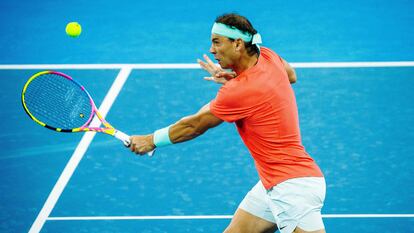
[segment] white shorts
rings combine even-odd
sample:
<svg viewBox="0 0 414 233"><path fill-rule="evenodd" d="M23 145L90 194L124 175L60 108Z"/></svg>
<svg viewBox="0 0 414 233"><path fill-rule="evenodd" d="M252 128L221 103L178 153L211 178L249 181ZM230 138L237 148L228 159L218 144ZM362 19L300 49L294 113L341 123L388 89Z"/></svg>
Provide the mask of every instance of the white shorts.
<svg viewBox="0 0 414 233"><path fill-rule="evenodd" d="M256 216L271 222L276 223L281 233L292 233L297 226L306 231L314 231L325 228L322 220L321 211L325 197L326 189L325 179L322 177L304 177L298 178L290 179L279 184L268 190L266 190L260 180L249 192L238 207Z"/></svg>

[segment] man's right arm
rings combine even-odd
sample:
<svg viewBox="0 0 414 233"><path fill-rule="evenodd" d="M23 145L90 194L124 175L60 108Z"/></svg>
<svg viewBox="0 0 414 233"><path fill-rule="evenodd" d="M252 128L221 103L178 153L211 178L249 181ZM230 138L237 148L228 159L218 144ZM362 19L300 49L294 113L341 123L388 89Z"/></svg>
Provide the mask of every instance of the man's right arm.
<svg viewBox="0 0 414 233"><path fill-rule="evenodd" d="M169 133L170 140L174 143L178 143L190 140L202 134L210 128L212 128L222 123L223 121L211 113L209 103L199 110L196 114L189 116L183 118L171 126Z"/></svg>
<svg viewBox="0 0 414 233"><path fill-rule="evenodd" d="M283 59L282 60L283 64L286 71L288 75L289 80L291 84L295 83L297 80L296 73L294 69L290 66L288 62Z"/></svg>
<svg viewBox="0 0 414 233"><path fill-rule="evenodd" d="M224 121L211 113L209 104L207 104L196 113L196 114L189 116L183 118L174 124L170 126L166 132L162 132L163 128L161 131L164 137L168 137L169 141L169 144L182 142L187 141L199 136L209 129L214 127L222 123ZM154 150L155 146L155 138L154 134L144 135L134 135L130 137L131 142L130 149L134 152L138 154L142 155L150 151ZM160 132L159 130L155 132Z"/></svg>

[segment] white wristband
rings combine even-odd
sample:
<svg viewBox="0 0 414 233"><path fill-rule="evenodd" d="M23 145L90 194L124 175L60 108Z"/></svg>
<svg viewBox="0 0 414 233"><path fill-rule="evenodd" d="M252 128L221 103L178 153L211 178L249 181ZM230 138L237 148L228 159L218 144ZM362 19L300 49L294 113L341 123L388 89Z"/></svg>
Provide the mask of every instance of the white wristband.
<svg viewBox="0 0 414 233"><path fill-rule="evenodd" d="M169 134L169 128L172 126L168 126L168 127L163 128L155 131L154 134L153 141L154 139L154 144L156 147L160 147L169 145L173 144L170 139Z"/></svg>

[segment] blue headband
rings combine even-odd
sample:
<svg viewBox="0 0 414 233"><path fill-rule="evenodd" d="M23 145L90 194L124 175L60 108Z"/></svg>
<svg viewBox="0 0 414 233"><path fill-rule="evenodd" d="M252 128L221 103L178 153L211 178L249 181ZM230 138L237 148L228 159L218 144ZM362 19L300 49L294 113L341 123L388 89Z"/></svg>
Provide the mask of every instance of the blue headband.
<svg viewBox="0 0 414 233"><path fill-rule="evenodd" d="M214 23L213 27L212 28L212 34L215 34L233 39L237 39L239 38L246 42L252 42L252 44L256 44L257 46L262 43L261 37L259 33L252 35L248 32L244 32L234 27L231 27L225 24L219 23Z"/></svg>

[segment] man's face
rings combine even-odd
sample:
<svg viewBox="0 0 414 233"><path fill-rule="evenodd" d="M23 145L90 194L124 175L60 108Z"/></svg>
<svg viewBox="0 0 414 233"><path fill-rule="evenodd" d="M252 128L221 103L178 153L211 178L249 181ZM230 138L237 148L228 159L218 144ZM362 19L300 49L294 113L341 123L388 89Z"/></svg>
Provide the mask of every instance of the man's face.
<svg viewBox="0 0 414 233"><path fill-rule="evenodd" d="M223 69L229 69L233 67L233 63L235 56L235 46L233 42L226 37L221 36L214 34L212 34L211 39L212 43L210 49L210 54L211 52L214 56L214 57L218 62Z"/></svg>

